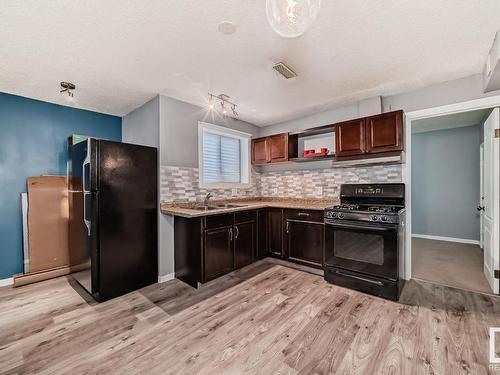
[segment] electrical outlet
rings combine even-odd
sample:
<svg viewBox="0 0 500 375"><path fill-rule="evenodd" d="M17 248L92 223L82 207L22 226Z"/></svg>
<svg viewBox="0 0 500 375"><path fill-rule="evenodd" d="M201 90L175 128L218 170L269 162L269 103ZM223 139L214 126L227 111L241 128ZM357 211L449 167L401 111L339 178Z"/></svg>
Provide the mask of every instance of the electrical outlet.
<svg viewBox="0 0 500 375"><path fill-rule="evenodd" d="M278 188L274 187L276 188L273 188L273 195L276 196L278 195Z"/></svg>
<svg viewBox="0 0 500 375"><path fill-rule="evenodd" d="M238 195L238 190L237 188L233 188L232 191L232 196L234 197Z"/></svg>

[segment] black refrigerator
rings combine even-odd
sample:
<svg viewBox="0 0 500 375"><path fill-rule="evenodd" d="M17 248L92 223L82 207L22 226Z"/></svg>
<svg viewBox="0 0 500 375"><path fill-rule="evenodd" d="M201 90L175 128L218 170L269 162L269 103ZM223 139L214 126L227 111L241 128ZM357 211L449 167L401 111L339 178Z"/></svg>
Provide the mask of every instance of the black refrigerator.
<svg viewBox="0 0 500 375"><path fill-rule="evenodd" d="M68 140L68 150L69 238L70 262L75 280L98 301L104 301L127 293L156 282L158 277L158 233L157 152L156 148L90 138L76 143L71 136Z"/></svg>

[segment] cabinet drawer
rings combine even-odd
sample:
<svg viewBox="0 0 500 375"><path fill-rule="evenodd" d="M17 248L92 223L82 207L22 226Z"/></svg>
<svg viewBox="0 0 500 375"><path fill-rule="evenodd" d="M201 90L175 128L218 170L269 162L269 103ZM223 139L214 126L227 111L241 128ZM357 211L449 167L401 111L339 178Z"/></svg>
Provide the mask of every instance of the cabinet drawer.
<svg viewBox="0 0 500 375"><path fill-rule="evenodd" d="M232 226L233 224L234 214L230 213L232 214L226 214L210 216L206 216L204 219L204 225L206 229L223 227L226 226Z"/></svg>
<svg viewBox="0 0 500 375"><path fill-rule="evenodd" d="M242 223L252 221L256 221L256 215L257 211L253 210L249 210L251 211L247 211L237 212L235 214L235 223Z"/></svg>
<svg viewBox="0 0 500 375"><path fill-rule="evenodd" d="M308 221L319 222L323 222L324 220L324 211L322 210L302 210L292 209L289 209L285 210L285 219L290 219Z"/></svg>

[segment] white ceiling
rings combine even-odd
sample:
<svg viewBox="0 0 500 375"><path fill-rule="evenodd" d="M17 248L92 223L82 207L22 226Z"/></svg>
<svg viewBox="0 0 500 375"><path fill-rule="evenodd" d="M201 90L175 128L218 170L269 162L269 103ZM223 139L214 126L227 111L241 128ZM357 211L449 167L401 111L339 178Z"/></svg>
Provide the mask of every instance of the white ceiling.
<svg viewBox="0 0 500 375"><path fill-rule="evenodd" d="M67 105L58 91L59 82L66 79L77 85L75 106L117 115L124 115L159 93L199 105L206 104L207 91L229 94L237 104L241 119L263 126L309 114L329 106L378 95L387 95L480 72L496 30L500 28L500 0L323 0L318 19L304 36L296 39L283 39L273 32L266 21L265 0L88 0L84 1L50 0L2 0L0 7L0 91ZM298 73L298 78L288 81L276 76L270 66L282 59ZM232 21L238 29L234 35L223 35L216 30L221 21Z"/></svg>
<svg viewBox="0 0 500 375"><path fill-rule="evenodd" d="M432 131L471 126L481 124L487 117L491 111L491 109L484 109L480 110L477 110L448 115L440 116L419 120L412 122L412 133L420 133Z"/></svg>

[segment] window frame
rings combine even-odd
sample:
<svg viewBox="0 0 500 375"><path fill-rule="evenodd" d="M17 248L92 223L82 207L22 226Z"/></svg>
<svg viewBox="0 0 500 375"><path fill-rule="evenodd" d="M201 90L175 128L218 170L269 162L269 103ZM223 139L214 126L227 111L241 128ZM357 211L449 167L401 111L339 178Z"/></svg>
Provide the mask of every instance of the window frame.
<svg viewBox="0 0 500 375"><path fill-rule="evenodd" d="M208 189L213 188L218 189L247 188L251 186L251 172L250 145L252 136L251 134L201 121L198 124L198 159L199 181L199 187ZM204 181L203 166L203 153L204 131L226 137L236 138L240 140L240 182L223 182L205 183Z"/></svg>

